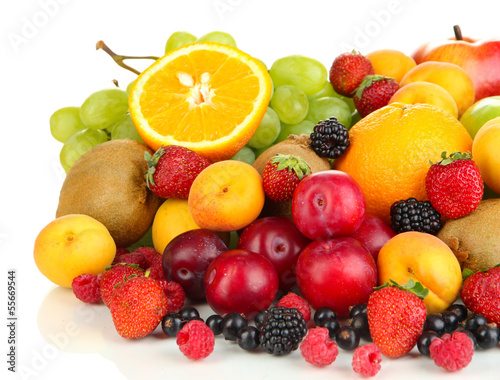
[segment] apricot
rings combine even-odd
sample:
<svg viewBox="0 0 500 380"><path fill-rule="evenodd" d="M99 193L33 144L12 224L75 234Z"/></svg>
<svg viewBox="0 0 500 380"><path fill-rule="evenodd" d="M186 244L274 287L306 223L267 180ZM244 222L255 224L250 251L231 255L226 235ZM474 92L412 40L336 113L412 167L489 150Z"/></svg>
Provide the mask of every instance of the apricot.
<svg viewBox="0 0 500 380"><path fill-rule="evenodd" d="M394 78L399 83L407 72L416 66L416 63L414 59L400 51L391 49L381 49L379 50L373 51L365 55L371 62L374 68L374 73L377 74Z"/></svg>
<svg viewBox="0 0 500 380"><path fill-rule="evenodd" d="M445 243L435 236L426 233L412 231L398 234L389 240L380 250L377 261L378 277L379 286L385 283L391 279L402 285L407 283L411 279L421 284L430 291L423 301L429 314L442 312L454 302L459 296L462 283L462 277L460 264L454 253Z"/></svg>
<svg viewBox="0 0 500 380"><path fill-rule="evenodd" d="M496 193L500 193L500 159L499 155L500 147L500 117L497 117L490 120L483 125L475 135L472 148L472 154L473 158L480 170L483 181L488 186Z"/></svg>
<svg viewBox="0 0 500 380"><path fill-rule="evenodd" d="M458 118L458 108L454 99L444 88L436 84L429 82L425 82L416 82L410 83L401 88L393 95L389 101L389 105L391 103L398 102L406 104L411 104L424 103L433 105L451 114L456 118Z"/></svg>
<svg viewBox="0 0 500 380"><path fill-rule="evenodd" d="M195 223L200 227L214 231L234 231L244 228L258 217L264 205L265 195L262 178L258 171L251 165L240 161L230 160L217 162L207 167L196 177L191 187L188 199L189 210Z"/></svg>
<svg viewBox="0 0 500 380"><path fill-rule="evenodd" d="M116 253L116 245L109 231L102 223L87 215L81 214L69 214L55 219L42 229L35 240L34 249L34 258L36 265L42 274L55 284L65 287L70 287L74 278L82 274L92 274L96 275L104 271L112 262Z"/></svg>
<svg viewBox="0 0 500 380"><path fill-rule="evenodd" d="M458 110L458 118L475 102L475 92L474 85L471 78L464 69L457 65L452 63L431 61L421 63L406 73L400 83L400 88L410 83L421 81L434 83L444 88L452 96L456 103Z"/></svg>

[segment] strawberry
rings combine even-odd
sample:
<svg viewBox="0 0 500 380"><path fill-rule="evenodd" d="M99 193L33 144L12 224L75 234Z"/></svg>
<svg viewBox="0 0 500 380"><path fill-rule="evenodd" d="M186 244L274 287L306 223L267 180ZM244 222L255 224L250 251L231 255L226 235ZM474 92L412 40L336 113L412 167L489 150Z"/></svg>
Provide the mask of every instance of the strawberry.
<svg viewBox="0 0 500 380"><path fill-rule="evenodd" d="M268 161L265 166L263 172L263 183L265 192L268 198L275 202L284 202L292 199L294 191L300 181L306 176L310 174L310 166L301 158L296 156L277 154Z"/></svg>
<svg viewBox="0 0 500 380"><path fill-rule="evenodd" d="M354 104L361 117L365 117L372 112L387 105L392 96L399 88L399 84L392 78L379 75L368 75L363 80L356 90L353 98Z"/></svg>
<svg viewBox="0 0 500 380"><path fill-rule="evenodd" d="M149 277L147 272L145 276L130 276L117 285L116 289L110 304L110 309L113 321L117 331L123 338L141 338L148 335L154 331L168 310L167 299L165 292L157 281Z"/></svg>
<svg viewBox="0 0 500 380"><path fill-rule="evenodd" d="M387 283L377 288L370 296L367 305L367 314L370 332L374 343L379 346L383 354L388 357L395 358L403 356L412 350L423 330L424 323L426 319L426 308L422 299L427 295L428 289L424 288L421 283L416 283L411 279L406 285L402 286L391 280L391 284Z"/></svg>
<svg viewBox="0 0 500 380"><path fill-rule="evenodd" d="M159 197L165 198L188 199L189 191L194 180L201 171L210 165L210 161L191 150L182 146L171 145L159 148L152 156L146 151L144 157L148 164L148 169L146 175L146 182L149 189Z"/></svg>
<svg viewBox="0 0 500 380"><path fill-rule="evenodd" d="M465 153L458 152L452 153L448 157L444 151L441 156L441 160L435 163L431 162L431 166L426 175L425 183L427 195L432 205L441 215L451 219L459 218L467 215L476 209L482 198L484 190L484 186L480 171L476 163L473 161L469 152Z"/></svg>
<svg viewBox="0 0 500 380"><path fill-rule="evenodd" d="M141 276L144 275L144 270L137 265L124 263L122 264L119 263L107 269L103 274L100 280L100 291L102 299L105 305L109 307L112 297L113 297L116 285L121 282L127 277L131 275Z"/></svg>
<svg viewBox="0 0 500 380"><path fill-rule="evenodd" d="M374 69L370 60L356 51L343 53L336 57L330 69L329 75L330 81L335 91L339 94L348 97L352 97L354 92L363 80L365 76L374 74Z"/></svg>
<svg viewBox="0 0 500 380"><path fill-rule="evenodd" d="M485 271L481 271L468 276L467 270L464 271L466 279L463 284L461 295L462 300L465 306L474 313L483 315L487 319L489 323L495 323L500 326L500 264Z"/></svg>

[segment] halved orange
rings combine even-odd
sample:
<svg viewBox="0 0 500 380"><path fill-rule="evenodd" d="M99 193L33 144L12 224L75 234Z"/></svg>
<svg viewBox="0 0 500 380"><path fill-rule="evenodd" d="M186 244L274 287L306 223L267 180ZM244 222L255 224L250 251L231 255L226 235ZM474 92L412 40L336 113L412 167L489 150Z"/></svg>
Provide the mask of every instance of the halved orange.
<svg viewBox="0 0 500 380"><path fill-rule="evenodd" d="M211 42L197 42L171 51L159 59L139 75L131 89L129 100L129 109L135 125L141 137L155 151L163 145L181 145L193 150L214 162L231 158L235 154L247 143L259 125L266 111L270 99L272 84L267 70L261 62L238 49L227 45Z"/></svg>

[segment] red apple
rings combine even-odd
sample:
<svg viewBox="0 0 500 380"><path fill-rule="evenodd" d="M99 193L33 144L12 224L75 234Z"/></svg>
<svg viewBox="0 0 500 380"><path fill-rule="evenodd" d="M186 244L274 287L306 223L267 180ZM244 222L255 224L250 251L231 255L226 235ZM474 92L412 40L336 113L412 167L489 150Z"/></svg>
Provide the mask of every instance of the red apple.
<svg viewBox="0 0 500 380"><path fill-rule="evenodd" d="M500 39L496 38L476 40L462 37L459 27L455 25L455 38L451 39L431 42L420 47L413 55L417 64L427 61L437 61L454 63L463 68L471 78L474 84L475 89L476 101L489 96L500 95Z"/></svg>
<svg viewBox="0 0 500 380"><path fill-rule="evenodd" d="M292 215L294 223L304 235L312 240L329 238L339 236L348 236L358 229L363 221L366 210L366 204L364 196L360 187L354 179L347 173L337 170L326 170L314 173L306 177L300 182L295 190L292 201Z"/></svg>
<svg viewBox="0 0 500 380"><path fill-rule="evenodd" d="M386 222L380 218L374 215L366 214L362 224L351 236L360 242L371 253L374 258L375 262L377 261L378 253L385 243L396 234Z"/></svg>
<svg viewBox="0 0 500 380"><path fill-rule="evenodd" d="M209 266L205 274L204 283L207 301L210 307L217 313L222 316L232 313L240 313L249 318L258 312L269 307L273 301L278 291L278 277L274 268L270 261L260 254L242 249L233 249L225 252L216 257Z"/></svg>
<svg viewBox="0 0 500 380"><path fill-rule="evenodd" d="M260 254L267 258L273 265L277 273L279 280L279 289L284 292L288 291L296 284L295 269L295 265L300 252L310 243L310 239L307 238L298 230L293 221L285 217L264 217L256 220L246 227L241 233L238 241L237 248L252 251Z"/></svg>
<svg viewBox="0 0 500 380"><path fill-rule="evenodd" d="M300 253L296 267L297 283L302 294L315 310L325 306L332 308L340 318L348 316L350 307L360 303L366 303L377 284L377 269L375 261L370 253L360 242L349 236L329 239L313 241Z"/></svg>
<svg viewBox="0 0 500 380"><path fill-rule="evenodd" d="M193 300L200 301L205 300L205 293L203 281L208 266L218 255L227 250L227 246L220 237L213 232L203 229L195 229L183 233L171 240L164 250L162 261L164 276L169 281L174 281L180 284L183 288L187 297Z"/></svg>

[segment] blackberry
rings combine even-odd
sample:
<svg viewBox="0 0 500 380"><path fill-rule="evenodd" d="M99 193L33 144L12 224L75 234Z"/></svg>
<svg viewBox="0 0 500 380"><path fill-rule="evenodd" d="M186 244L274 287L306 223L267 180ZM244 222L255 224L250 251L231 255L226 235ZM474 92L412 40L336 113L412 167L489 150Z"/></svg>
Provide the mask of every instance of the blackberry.
<svg viewBox="0 0 500 380"><path fill-rule="evenodd" d="M340 157L346 150L350 144L347 128L334 117L332 117L324 121L320 121L314 128L314 130L310 135L311 142L310 146L318 156L333 159Z"/></svg>
<svg viewBox="0 0 500 380"><path fill-rule="evenodd" d="M401 200L392 204L390 212L391 218L391 227L396 233L400 233L408 231L414 231L423 232L435 235L442 227L440 215L432 206L429 201L419 201L414 198L409 198L406 200Z"/></svg>
<svg viewBox="0 0 500 380"><path fill-rule="evenodd" d="M259 338L261 347L266 353L277 355L284 355L296 350L307 332L306 322L301 313L296 308L274 307L269 309L265 320L261 327Z"/></svg>

